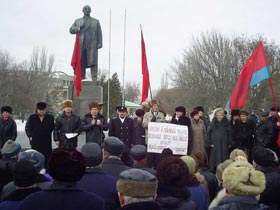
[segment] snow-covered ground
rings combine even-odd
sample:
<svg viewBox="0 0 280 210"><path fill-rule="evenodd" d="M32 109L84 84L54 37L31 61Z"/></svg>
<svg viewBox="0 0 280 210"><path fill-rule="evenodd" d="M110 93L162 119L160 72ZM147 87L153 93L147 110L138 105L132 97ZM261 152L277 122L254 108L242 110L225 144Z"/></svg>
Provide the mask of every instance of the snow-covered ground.
<svg viewBox="0 0 280 210"><path fill-rule="evenodd" d="M25 127L26 121L22 122L22 120L15 120L15 121L17 125L17 129L18 133L20 131L25 131Z"/></svg>

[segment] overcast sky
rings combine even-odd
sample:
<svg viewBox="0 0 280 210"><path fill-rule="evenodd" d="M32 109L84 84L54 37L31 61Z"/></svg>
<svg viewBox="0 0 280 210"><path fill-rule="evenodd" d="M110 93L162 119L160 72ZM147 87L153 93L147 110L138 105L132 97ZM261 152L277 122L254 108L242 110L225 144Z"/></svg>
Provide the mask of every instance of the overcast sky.
<svg viewBox="0 0 280 210"><path fill-rule="evenodd" d="M8 51L20 61L29 58L34 46L49 48L49 52L55 54L56 59L55 64L56 70L63 71L69 74L73 74L70 62L73 50L75 36L69 33L69 29L75 19L83 16L82 7L87 4L93 9L91 15L99 20L103 31L103 47L99 52L99 68L108 69L109 23L110 7L112 12L112 40L111 63L111 75L116 71L122 83L123 55L124 13L125 7L127 12L126 44L125 81L138 81L141 85L141 49L139 24L143 26L146 49L152 89L159 88L162 74L169 70L169 66L173 63L175 58L181 58L182 50L190 45L191 39L204 32L214 29L227 35L238 34L245 34L250 35L261 34L279 44L280 40L280 31L279 26L280 14L279 10L280 6L280 0L172 0L98 0L92 1L82 0L2 0L0 8L0 25L1 29L0 42L0 48Z"/></svg>

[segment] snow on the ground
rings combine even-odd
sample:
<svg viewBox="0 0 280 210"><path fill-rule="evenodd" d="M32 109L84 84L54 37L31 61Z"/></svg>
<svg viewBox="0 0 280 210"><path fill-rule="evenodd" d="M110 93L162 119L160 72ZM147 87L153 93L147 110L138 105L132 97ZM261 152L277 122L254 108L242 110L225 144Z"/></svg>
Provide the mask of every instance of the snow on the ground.
<svg viewBox="0 0 280 210"><path fill-rule="evenodd" d="M26 121L22 122L22 120L15 120L15 121L17 125L17 131L25 131L25 127Z"/></svg>

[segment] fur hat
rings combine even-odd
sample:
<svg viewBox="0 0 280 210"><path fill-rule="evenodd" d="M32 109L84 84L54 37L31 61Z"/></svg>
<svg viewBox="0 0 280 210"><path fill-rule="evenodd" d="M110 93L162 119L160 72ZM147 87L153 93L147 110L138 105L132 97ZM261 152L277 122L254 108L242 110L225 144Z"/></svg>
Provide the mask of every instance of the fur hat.
<svg viewBox="0 0 280 210"><path fill-rule="evenodd" d="M124 143L119 139L116 137L110 136L106 138L105 139L103 145L104 150L110 154L111 155L120 156L124 151Z"/></svg>
<svg viewBox="0 0 280 210"><path fill-rule="evenodd" d="M39 102L36 104L36 108L40 110L44 110L47 106L48 105L44 102Z"/></svg>
<svg viewBox="0 0 280 210"><path fill-rule="evenodd" d="M265 177L263 173L259 171L256 171L253 166L249 163L244 161L236 161L224 170L223 177L223 185L228 191L234 195L239 196L256 196L263 192L265 188L266 182Z"/></svg>
<svg viewBox="0 0 280 210"><path fill-rule="evenodd" d="M175 108L175 112L179 112L186 113L186 111L185 107L181 106L179 106Z"/></svg>
<svg viewBox="0 0 280 210"><path fill-rule="evenodd" d="M1 151L3 157L7 159L9 159L17 155L21 150L21 145L18 143L10 139L10 140L7 141L4 145Z"/></svg>
<svg viewBox="0 0 280 210"><path fill-rule="evenodd" d="M36 183L37 173L35 168L33 164L30 162L26 160L21 160L15 164L13 172L13 179L15 186L20 187L27 187L32 185Z"/></svg>
<svg viewBox="0 0 280 210"><path fill-rule="evenodd" d="M135 112L136 116L141 117L143 117L145 115L145 111L142 109L137 109Z"/></svg>
<svg viewBox="0 0 280 210"><path fill-rule="evenodd" d="M158 105L158 101L154 99L152 99L149 103L150 108L151 107L156 104Z"/></svg>
<svg viewBox="0 0 280 210"><path fill-rule="evenodd" d="M122 194L126 196L137 197L151 197L155 195L156 195L157 189L157 180L155 176L148 172L140 169L132 168L121 172L119 178L117 182L117 191Z"/></svg>
<svg viewBox="0 0 280 210"><path fill-rule="evenodd" d="M204 107L202 106L198 106L193 109L196 110L204 112Z"/></svg>
<svg viewBox="0 0 280 210"><path fill-rule="evenodd" d="M197 171L197 167L196 162L194 158L190 156L182 156L181 158L185 163L187 166L189 170L189 174L192 175L196 173Z"/></svg>
<svg viewBox="0 0 280 210"><path fill-rule="evenodd" d="M161 153L160 156L160 160L162 160L164 158L171 156L173 156L173 151L169 148L164 148Z"/></svg>
<svg viewBox="0 0 280 210"><path fill-rule="evenodd" d="M235 161L235 158L239 156L243 156L246 160L247 158L247 157L244 151L239 149L234 149L230 154L230 158L228 158L234 161Z"/></svg>
<svg viewBox="0 0 280 210"><path fill-rule="evenodd" d="M206 152L199 151L199 152L194 153L194 155L196 158L198 163L198 167L200 168L202 167L206 167L206 169L209 165L209 162L208 157L206 153Z"/></svg>
<svg viewBox="0 0 280 210"><path fill-rule="evenodd" d="M225 169L232 163L233 163L233 160L229 159L227 160L226 160L222 163L219 164L216 169L216 176L220 182L221 180L222 182L222 176Z"/></svg>
<svg viewBox="0 0 280 210"><path fill-rule="evenodd" d="M67 182L76 182L80 180L83 176L85 173L86 166L85 161L85 159L81 153L76 150L61 147L56 149L51 153L51 155L49 161L49 172L50 174L55 180Z"/></svg>
<svg viewBox="0 0 280 210"><path fill-rule="evenodd" d="M199 112L198 110L193 110L190 114L190 115L192 118L196 115L200 113Z"/></svg>
<svg viewBox="0 0 280 210"><path fill-rule="evenodd" d="M61 104L61 105L63 108L68 107L72 107L73 105L73 101L71 100L66 99L68 100L63 100Z"/></svg>
<svg viewBox="0 0 280 210"><path fill-rule="evenodd" d="M187 166L183 160L178 157L173 156L169 156L161 160L158 166L157 171L157 176L159 183L160 183L164 185L169 185L184 188L187 184L189 177L189 170Z"/></svg>
<svg viewBox="0 0 280 210"><path fill-rule="evenodd" d="M238 109L234 109L232 110L231 111L231 116L239 116L240 114L240 110Z"/></svg>
<svg viewBox="0 0 280 210"><path fill-rule="evenodd" d="M81 152L83 155L86 161L86 166L93 167L95 167L101 164L103 159L103 155L101 147L97 143L89 142L82 146Z"/></svg>
<svg viewBox="0 0 280 210"><path fill-rule="evenodd" d="M276 107L274 106L269 109L272 111L276 111ZM278 106L277 109L279 111L280 111Z"/></svg>
<svg viewBox="0 0 280 210"><path fill-rule="evenodd" d="M2 106L1 109L1 113L5 112L5 111L10 113L11 115L12 113L12 107L10 106Z"/></svg>
<svg viewBox="0 0 280 210"><path fill-rule="evenodd" d="M100 105L98 103L94 102L93 102L89 104L89 110L92 110L90 109L95 108L100 109Z"/></svg>
<svg viewBox="0 0 280 210"><path fill-rule="evenodd" d="M19 161L24 160L28 161L32 163L36 169L37 173L38 173L44 168L45 158L43 154L35 150L31 149L25 151L20 155L19 160Z"/></svg>
<svg viewBox="0 0 280 210"><path fill-rule="evenodd" d="M272 151L266 148L259 146L254 148L253 149L252 153L253 155L253 159L258 165L266 167L267 166L272 166L274 163L275 157Z"/></svg>

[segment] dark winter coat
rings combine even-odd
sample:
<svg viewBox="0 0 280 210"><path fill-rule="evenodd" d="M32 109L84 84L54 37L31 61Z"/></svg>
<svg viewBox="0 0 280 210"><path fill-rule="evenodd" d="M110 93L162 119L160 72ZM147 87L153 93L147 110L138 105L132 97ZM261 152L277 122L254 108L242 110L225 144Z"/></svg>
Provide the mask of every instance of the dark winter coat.
<svg viewBox="0 0 280 210"><path fill-rule="evenodd" d="M107 174L104 173L100 167L95 167L97 168L88 168L86 169L86 173L81 180L77 183L77 187L80 189L85 190L85 191L94 193L104 199L105 203L105 209L108 210L115 210L120 207L120 205L118 197L118 193L116 187L117 178L111 175Z"/></svg>
<svg viewBox="0 0 280 210"><path fill-rule="evenodd" d="M19 210L20 202L26 198L28 196L33 193L40 191L41 189L36 187L36 188L19 189L15 191L3 200L0 204L0 210Z"/></svg>
<svg viewBox="0 0 280 210"><path fill-rule="evenodd" d="M45 115L42 121L40 119L38 115L36 114L32 114L28 119L25 128L26 135L30 138L32 138L32 141L30 141L31 145L31 148L40 152L44 155L46 159L49 157L52 151L52 139L51 135L54 129L54 118L52 115L48 114Z"/></svg>
<svg viewBox="0 0 280 210"><path fill-rule="evenodd" d="M177 120L176 118L176 114L174 114L170 122L171 124L175 124L179 125L188 126L188 134L189 142L192 141L192 127L190 118L184 115L182 116Z"/></svg>
<svg viewBox="0 0 280 210"><path fill-rule="evenodd" d="M135 137L133 142L132 143L132 144L137 145L137 144L144 145L145 145L145 129L142 125L142 122L138 122L137 118L138 117L134 118L134 123Z"/></svg>
<svg viewBox="0 0 280 210"><path fill-rule="evenodd" d="M273 149L274 131L273 125L271 121L272 120L267 119L266 121L261 121L256 125L255 136L255 145L258 146L258 145L263 146L267 148Z"/></svg>
<svg viewBox="0 0 280 210"><path fill-rule="evenodd" d="M181 188L172 186L169 186L163 185L159 183L159 184L157 192L157 197L156 201L159 206L160 206L162 210L196 210L197 208L195 202L190 199L191 195L189 190L185 187Z"/></svg>
<svg viewBox="0 0 280 210"><path fill-rule="evenodd" d="M113 175L114 176L118 178L119 178L119 174L123 171L129 169L129 167L124 164L120 159L120 158L113 156L108 156L107 158L106 156L103 162L101 167L104 172L104 173Z"/></svg>
<svg viewBox="0 0 280 210"><path fill-rule="evenodd" d="M68 183L54 182L49 190L46 190L32 194L23 200L20 206L20 210L60 210L64 209L71 210L104 210L105 208L104 200L98 196L92 193L86 192L77 188L74 183Z"/></svg>
<svg viewBox="0 0 280 210"><path fill-rule="evenodd" d="M149 202L140 202L128 204L123 206L118 209L119 210L161 210L161 209L157 203L151 201Z"/></svg>
<svg viewBox="0 0 280 210"><path fill-rule="evenodd" d="M227 118L225 117L219 122L216 117L214 117L209 127L208 126L207 137L207 147L211 147L210 156L210 167L214 168L225 160L229 158L229 147L231 147L232 143L232 130L229 122Z"/></svg>
<svg viewBox="0 0 280 210"><path fill-rule="evenodd" d="M198 170L200 174L204 176L204 177L207 182L209 197L210 202L214 199L218 191L218 182L217 177L209 170L211 169L205 168L201 168Z"/></svg>
<svg viewBox="0 0 280 210"><path fill-rule="evenodd" d="M263 193L260 194L260 198L259 202L262 203L264 203L270 206L272 210L273 209L280 209L280 201L279 197L280 193L280 174L274 171L272 167L259 167L255 169L261 171L264 173L266 181L266 187Z"/></svg>
<svg viewBox="0 0 280 210"><path fill-rule="evenodd" d="M109 136L113 136L118 138L124 143L125 147L125 152L129 152L133 141L135 136L134 125L133 119L126 117L125 118L124 122L122 123L119 117L112 119L110 123L109 133L108 134Z"/></svg>
<svg viewBox="0 0 280 210"><path fill-rule="evenodd" d="M254 124L252 121L248 120L247 122L237 121L236 124L235 129L233 129L233 142L234 146L232 147L237 148L246 151L251 151L251 150L253 147L254 141L253 137L254 133Z"/></svg>
<svg viewBox="0 0 280 210"><path fill-rule="evenodd" d="M86 131L86 143L91 142L92 142L96 143L100 145L102 144L105 137L103 131L107 131L108 129L107 121L103 115L99 113L98 114L95 118L95 120L99 120L101 121L101 125L92 125L91 122L93 120L93 116L89 113L85 115L85 116L82 120L81 130L84 131Z"/></svg>
<svg viewBox="0 0 280 210"><path fill-rule="evenodd" d="M230 197L227 197L222 200L219 204L219 206L209 209L212 210L258 210L256 209L262 210L260 209L266 210L264 209L268 210L268 209L265 205L261 204L258 204L256 197L252 196L234 196Z"/></svg>
<svg viewBox="0 0 280 210"><path fill-rule="evenodd" d="M15 141L17 137L17 126L14 120L10 117L5 121L4 122L2 117L0 117L0 148L2 148L4 144L5 144L7 140L11 139Z"/></svg>
<svg viewBox="0 0 280 210"><path fill-rule="evenodd" d="M3 187L1 195L1 201L4 200L6 200L10 195L16 191L16 187L13 181L11 182L10 182ZM36 181L36 186L42 190L48 189L50 187L51 183L43 174L37 174Z"/></svg>
<svg viewBox="0 0 280 210"><path fill-rule="evenodd" d="M17 160L15 159L1 159L0 162L0 192L1 192L3 187L7 184L13 180L13 173L14 167L17 162Z"/></svg>
<svg viewBox="0 0 280 210"><path fill-rule="evenodd" d="M60 146L71 148L76 148L77 146L77 142L78 138L77 136L73 138L69 139L64 135L67 133L78 133L78 135L81 131L81 121L80 117L72 113L70 116L67 116L64 111L62 114L57 117L55 121L54 134L54 141L58 141L60 142Z"/></svg>

